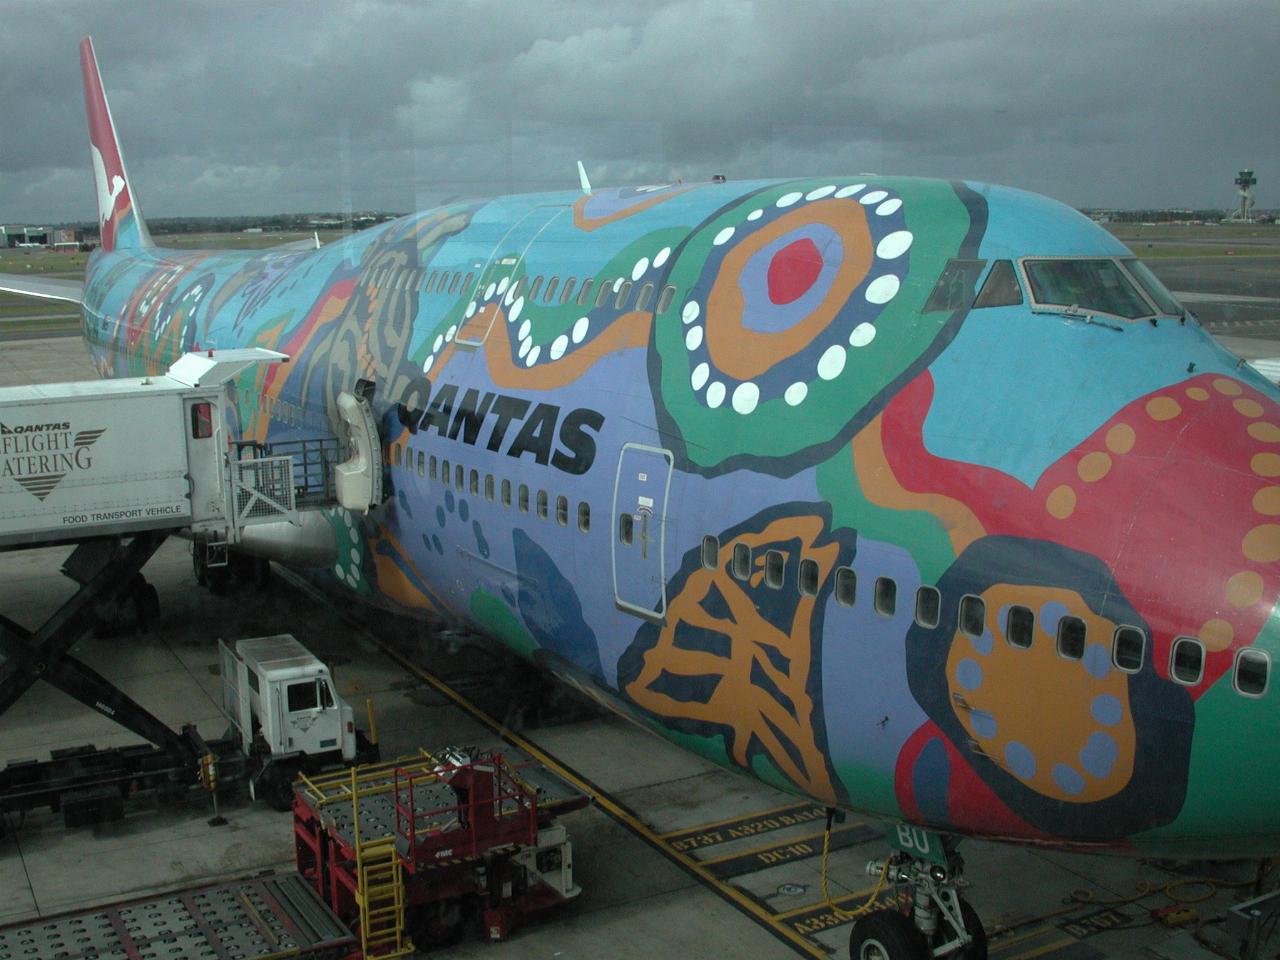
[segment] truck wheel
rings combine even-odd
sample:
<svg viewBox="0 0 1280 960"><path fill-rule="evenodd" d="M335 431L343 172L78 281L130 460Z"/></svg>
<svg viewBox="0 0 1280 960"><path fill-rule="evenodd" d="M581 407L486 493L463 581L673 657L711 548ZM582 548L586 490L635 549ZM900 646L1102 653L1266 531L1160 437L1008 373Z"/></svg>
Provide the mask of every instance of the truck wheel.
<svg viewBox="0 0 1280 960"><path fill-rule="evenodd" d="M415 909L411 925L410 935L417 949L426 950L434 947L455 945L462 937L464 926L463 921L464 917L463 906L459 898L447 898L442 900L422 905Z"/></svg>
<svg viewBox="0 0 1280 960"><path fill-rule="evenodd" d="M275 810L283 812L292 810L294 797L293 782L296 772L291 766L275 765L266 772L260 782L262 798Z"/></svg>

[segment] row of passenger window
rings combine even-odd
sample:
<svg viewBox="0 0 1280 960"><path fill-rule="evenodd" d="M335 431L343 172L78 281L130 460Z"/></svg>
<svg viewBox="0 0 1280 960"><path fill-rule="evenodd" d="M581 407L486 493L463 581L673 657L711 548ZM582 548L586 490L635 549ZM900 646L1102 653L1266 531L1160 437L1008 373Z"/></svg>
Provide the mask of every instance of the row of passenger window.
<svg viewBox="0 0 1280 960"><path fill-rule="evenodd" d="M441 482L445 486L479 497L483 486L483 496L489 502L499 502L505 507L513 506L513 485L509 479L496 480L493 474L482 474L473 468L468 471L462 464L451 464L449 460L440 461L433 455L428 458L422 450L416 451L398 442L390 446L390 460L394 465L414 469L416 452L416 471L419 477ZM530 488L524 483L514 488L514 503L520 513L530 513ZM583 534L590 531L591 513L589 502L580 501L577 506L576 524ZM562 526L569 525L569 499L562 494L555 497L555 515L557 523ZM546 490L538 490L534 499L536 514L542 520L550 516L550 496Z"/></svg>
<svg viewBox="0 0 1280 960"><path fill-rule="evenodd" d="M511 300L522 296L529 302L564 305L573 301L580 307L602 307L612 299L615 309L647 310L653 301L656 285L651 281L638 285L624 278L605 279L597 286L594 278L579 279L573 276L562 278L557 275L546 278L542 275L531 278L527 275L516 282ZM476 275L472 272L434 270L428 274L424 269L411 270L389 266L374 274L373 283L379 287L386 286L391 293L407 290L453 294L468 292ZM663 313L670 307L676 292L674 285L666 285L657 298L656 312Z"/></svg>
<svg viewBox="0 0 1280 960"><path fill-rule="evenodd" d="M1232 680L1237 693L1260 698L1269 686L1270 656L1264 651L1246 647L1237 653ZM1196 685L1203 679L1206 655L1203 643L1194 637L1177 637L1171 647L1169 676L1183 685ZM1127 674L1142 670L1148 637L1139 627L1120 625L1110 639L1110 657L1113 667ZM1058 619L1056 630L1056 651L1064 660L1083 660L1089 633L1084 619L1066 614ZM1036 614L1027 606L1011 605L1006 614L1005 637L1010 646L1025 649L1032 647ZM959 599L957 614L959 632L973 639L981 638L986 628L986 601L972 594ZM937 588L922 584L915 593L914 621L925 629L938 627L943 600ZM875 612L889 618L897 613L899 589L892 577L877 577L874 582L871 601ZM786 556L781 550L766 550L762 562L762 581L767 588L782 589L785 580ZM853 568L841 567L835 571L834 593L837 603L851 608L857 601L857 576ZM801 558L797 572L797 589L802 596L817 596L821 570L814 559ZM753 568L751 547L737 542L729 559L729 574L741 581L749 580ZM704 568L715 571L720 565L720 544L718 538L709 534L702 541L701 557ZM620 531L620 538L629 543L629 531Z"/></svg>

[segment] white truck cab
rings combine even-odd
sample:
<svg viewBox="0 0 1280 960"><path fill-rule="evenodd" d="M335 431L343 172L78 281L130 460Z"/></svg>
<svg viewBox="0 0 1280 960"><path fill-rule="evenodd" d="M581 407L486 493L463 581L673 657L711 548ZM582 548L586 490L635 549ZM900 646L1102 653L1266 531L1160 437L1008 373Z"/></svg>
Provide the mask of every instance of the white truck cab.
<svg viewBox="0 0 1280 960"><path fill-rule="evenodd" d="M289 633L272 636L240 640L231 645L219 640L223 682L223 708L239 736L244 753L259 765L249 780L256 796L263 793L273 805L286 807L292 803L292 781L298 772L355 761L361 751L352 708L338 696L328 667Z"/></svg>

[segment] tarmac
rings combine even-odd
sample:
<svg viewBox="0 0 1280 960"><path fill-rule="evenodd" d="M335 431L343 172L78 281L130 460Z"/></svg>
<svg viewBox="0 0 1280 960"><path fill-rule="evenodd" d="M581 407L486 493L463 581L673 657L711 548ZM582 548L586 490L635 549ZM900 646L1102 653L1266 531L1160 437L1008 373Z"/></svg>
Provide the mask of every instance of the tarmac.
<svg viewBox="0 0 1280 960"><path fill-rule="evenodd" d="M292 632L333 667L339 690L362 718L367 698L377 717L384 757L455 743L510 750L513 743L534 749L595 793L594 805L561 818L574 844L575 880L584 890L573 902L493 945L476 935L434 956L477 958L770 958L846 956L850 924L832 909L822 887L822 812L810 804L709 764L528 674L520 662L478 638L433 632L426 624L364 612L338 611L277 575L264 589L245 583L218 597L196 586L187 543L171 538L144 570L160 595L160 618L144 633L86 640L72 652L173 726L194 721L206 739L223 735L216 640ZM1085 856L965 841L969 898L990 931L990 955L1001 960L1196 959L1214 956L1194 939L1193 927L1169 928L1153 920L1151 911L1187 901L1209 942L1228 945L1216 917L1242 896L1254 873L1251 864L1181 865ZM58 814L35 812L0 835L0 925L70 910L293 865L290 817L260 805L223 808L226 826L211 826L208 796L194 790L188 803L162 809L140 809L113 823L67 830ZM0 721L0 763L86 743L105 746L136 742L136 738L52 688L38 683ZM68 550L52 548L0 554L0 613L33 627L72 593L72 583L57 572ZM850 817L833 832L827 878L830 899L846 909L864 901L873 885L865 863L886 853L880 826ZM0 385L92 378L95 374L79 339L8 342L0 347ZM1247 337L1260 355L1280 355L1280 345L1257 341L1257 330L1226 318L1219 332ZM1269 296L1228 284L1225 293ZM1207 873L1216 879L1208 884L1181 882ZM437 677L455 692L443 695Z"/></svg>

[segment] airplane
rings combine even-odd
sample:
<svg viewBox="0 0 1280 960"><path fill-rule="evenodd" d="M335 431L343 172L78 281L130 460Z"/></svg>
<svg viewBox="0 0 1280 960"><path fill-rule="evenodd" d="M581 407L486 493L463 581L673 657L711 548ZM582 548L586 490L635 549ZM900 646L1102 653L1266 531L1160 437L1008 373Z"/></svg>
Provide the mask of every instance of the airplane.
<svg viewBox="0 0 1280 960"><path fill-rule="evenodd" d="M852 926L852 958L985 957L982 921L959 893L961 836L1113 855L1190 859L1280 854L1280 701L1269 680L1280 639L1280 393L1215 341L1128 248L1075 210L1035 193L969 181L869 175L662 184L570 191L451 202L319 246L246 252L166 250L151 241L121 154L90 39L80 45L101 235L82 286L4 277L0 287L81 302L84 337L101 376L152 375L192 348L262 346L293 357L240 383L237 436L264 444L341 433L340 393L370 397L385 458L385 498L366 513L338 508L263 551L367 602L420 618L462 621L652 731L714 762L825 806L884 821L893 848L880 879L907 887L911 911L871 910Z"/></svg>

